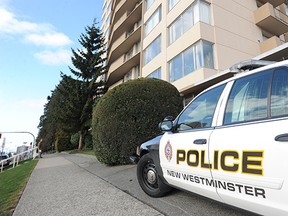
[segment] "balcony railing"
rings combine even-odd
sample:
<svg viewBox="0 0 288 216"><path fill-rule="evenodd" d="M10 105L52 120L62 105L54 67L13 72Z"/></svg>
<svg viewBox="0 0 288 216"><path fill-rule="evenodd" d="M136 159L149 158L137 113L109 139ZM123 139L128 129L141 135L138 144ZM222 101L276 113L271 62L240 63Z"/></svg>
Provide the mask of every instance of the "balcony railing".
<svg viewBox="0 0 288 216"><path fill-rule="evenodd" d="M141 19L142 13L142 4L141 6L142 1L136 3L135 4L131 9L133 10L126 10L126 13L122 14L122 16L112 22L112 27L110 41L112 43L121 35L125 32L129 31L134 23L136 23Z"/></svg>
<svg viewBox="0 0 288 216"><path fill-rule="evenodd" d="M254 13L255 21L257 26L258 26L264 30L273 34L274 35L279 36L287 32L288 32L288 16L275 8L274 8L272 4L268 3L266 3L266 4L257 9Z"/></svg>
<svg viewBox="0 0 288 216"><path fill-rule="evenodd" d="M261 53L263 53L279 46L284 43L278 38L280 37L274 36L266 40L261 43L260 44L260 49Z"/></svg>
<svg viewBox="0 0 288 216"><path fill-rule="evenodd" d="M108 53L108 60L109 64L113 62L117 59L124 53L128 52L129 48L130 47L134 44L141 40L141 27L137 27L139 28L134 29L133 33L131 33L127 38L127 32L123 33L111 46Z"/></svg>
<svg viewBox="0 0 288 216"><path fill-rule="evenodd" d="M107 81L108 85L112 85L117 82L124 77L124 75L134 67L140 63L140 52L136 53L134 53L134 54L131 58L127 59L125 59L125 54L121 56L118 60L112 63L109 69L108 74L108 79Z"/></svg>
<svg viewBox="0 0 288 216"><path fill-rule="evenodd" d="M275 7L276 7L286 2L284 1L286 0L257 0L260 2L264 4L269 3Z"/></svg>

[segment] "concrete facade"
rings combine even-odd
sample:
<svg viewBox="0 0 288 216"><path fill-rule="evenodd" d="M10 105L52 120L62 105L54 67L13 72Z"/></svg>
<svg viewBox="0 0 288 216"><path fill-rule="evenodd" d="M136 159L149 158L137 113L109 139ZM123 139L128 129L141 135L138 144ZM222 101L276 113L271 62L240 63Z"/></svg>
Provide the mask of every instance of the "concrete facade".
<svg viewBox="0 0 288 216"><path fill-rule="evenodd" d="M106 78L110 89L130 79L135 79L139 77L153 77L165 80L173 84L188 100L205 88L221 80L225 79L234 74L223 74L222 71L241 61L249 59L280 60L288 58L288 50L287 46L288 36L288 25L287 6L284 0L237 0L233 1L221 0L127 0L105 0L103 8L103 22L102 29L106 36L108 45L107 62L109 69ZM107 23L108 13L110 17ZM206 79L208 83L204 84Z"/></svg>

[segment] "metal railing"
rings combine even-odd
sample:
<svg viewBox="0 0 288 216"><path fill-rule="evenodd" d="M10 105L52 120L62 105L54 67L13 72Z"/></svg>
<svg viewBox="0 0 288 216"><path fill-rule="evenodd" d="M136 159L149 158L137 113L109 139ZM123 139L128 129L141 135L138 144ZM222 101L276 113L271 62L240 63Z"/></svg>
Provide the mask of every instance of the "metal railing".
<svg viewBox="0 0 288 216"><path fill-rule="evenodd" d="M4 163L7 161L9 161L9 165L6 166L8 166L12 164L13 165L12 168L17 167L19 164L19 162L30 158L35 159L39 154L37 150L38 150L38 147L35 147L35 148L27 150L23 152L12 156L6 159L0 161L0 172L2 172L4 168Z"/></svg>

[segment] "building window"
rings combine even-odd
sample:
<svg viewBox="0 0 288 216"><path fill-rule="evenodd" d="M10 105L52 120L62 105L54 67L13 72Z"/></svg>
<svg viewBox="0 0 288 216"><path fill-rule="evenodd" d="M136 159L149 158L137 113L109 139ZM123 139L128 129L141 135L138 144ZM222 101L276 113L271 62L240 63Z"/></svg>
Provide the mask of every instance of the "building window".
<svg viewBox="0 0 288 216"><path fill-rule="evenodd" d="M168 10L170 11L179 1L180 0L168 0Z"/></svg>
<svg viewBox="0 0 288 216"><path fill-rule="evenodd" d="M203 49L203 53L201 57L204 61L204 66L207 68L212 68L213 70L214 66L213 47L212 43L203 41L202 46L203 46L202 51Z"/></svg>
<svg viewBox="0 0 288 216"><path fill-rule="evenodd" d="M132 70L130 70L124 77L124 82L125 82L132 79Z"/></svg>
<svg viewBox="0 0 288 216"><path fill-rule="evenodd" d="M161 52L161 35L159 35L144 51L144 65L146 65L148 63Z"/></svg>
<svg viewBox="0 0 288 216"><path fill-rule="evenodd" d="M153 72L148 76L146 77L151 78L161 79L161 67L159 68Z"/></svg>
<svg viewBox="0 0 288 216"><path fill-rule="evenodd" d="M141 26L142 21L141 17L136 23L136 27L137 29L140 25Z"/></svg>
<svg viewBox="0 0 288 216"><path fill-rule="evenodd" d="M130 59L131 57L132 59L133 53L133 45L132 48L126 53L125 58L126 61Z"/></svg>
<svg viewBox="0 0 288 216"><path fill-rule="evenodd" d="M193 45L186 50L175 57L169 62L170 78L170 82L176 81L177 80L183 77L198 69L203 67L210 68L214 68L213 48L213 44L207 41L202 40L197 43Z"/></svg>
<svg viewBox="0 0 288 216"><path fill-rule="evenodd" d="M140 65L135 66L134 71L134 78L136 79L140 77L140 73L139 66Z"/></svg>
<svg viewBox="0 0 288 216"><path fill-rule="evenodd" d="M126 36L126 38L130 36L134 31L134 25L127 31Z"/></svg>
<svg viewBox="0 0 288 216"><path fill-rule="evenodd" d="M155 1L156 0L146 0L146 12L148 10Z"/></svg>
<svg viewBox="0 0 288 216"><path fill-rule="evenodd" d="M135 42L135 53L141 52L140 51L141 45L139 40L136 44Z"/></svg>
<svg viewBox="0 0 288 216"><path fill-rule="evenodd" d="M211 20L210 22L210 5L208 3L201 1L200 0L199 9L200 21L205 23L210 24Z"/></svg>
<svg viewBox="0 0 288 216"><path fill-rule="evenodd" d="M107 8L108 13L109 12L111 12L112 2L111 0Z"/></svg>
<svg viewBox="0 0 288 216"><path fill-rule="evenodd" d="M144 36L146 37L152 30L161 20L161 5L160 5L151 16L146 22L144 26Z"/></svg>
<svg viewBox="0 0 288 216"><path fill-rule="evenodd" d="M195 25L196 23L200 21L205 23L210 24L210 5L202 1L197 1L193 4L182 14L170 25L168 29L169 33L169 45L176 41L176 40Z"/></svg>
<svg viewBox="0 0 288 216"><path fill-rule="evenodd" d="M195 70L195 47L192 46L192 47L186 50L183 55L183 72L184 76L189 74L190 73Z"/></svg>
<svg viewBox="0 0 288 216"><path fill-rule="evenodd" d="M170 82L172 82L181 78L182 76L183 78L183 72L182 59L183 53L182 53L178 55L174 58L174 59L170 61L169 65L170 73ZM193 61L192 59L191 61Z"/></svg>
<svg viewBox="0 0 288 216"><path fill-rule="evenodd" d="M107 17L105 22L108 24L110 23L110 22L111 17L109 13L108 17Z"/></svg>

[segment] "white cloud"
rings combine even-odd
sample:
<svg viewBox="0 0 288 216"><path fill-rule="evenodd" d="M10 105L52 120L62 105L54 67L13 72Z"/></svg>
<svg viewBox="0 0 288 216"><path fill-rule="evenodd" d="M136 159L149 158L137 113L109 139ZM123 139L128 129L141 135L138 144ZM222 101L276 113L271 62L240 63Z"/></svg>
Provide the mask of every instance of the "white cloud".
<svg viewBox="0 0 288 216"><path fill-rule="evenodd" d="M53 25L46 23L38 23L22 20L18 18L11 12L0 6L0 34L16 35L21 37L25 39L24 40L36 45L50 46L55 47L60 47L68 45L72 43L72 42L67 35L55 31Z"/></svg>
<svg viewBox="0 0 288 216"><path fill-rule="evenodd" d="M52 31L53 29L52 25L46 24L39 24L31 22L18 20L13 13L3 8L0 8L0 33L17 34L24 34L24 35L31 32L39 32Z"/></svg>
<svg viewBox="0 0 288 216"><path fill-rule="evenodd" d="M26 41L28 41L34 44L38 45L53 46L58 46L56 47L68 45L72 43L72 41L67 36L62 33L58 33L54 32L55 33L46 33L42 35L38 34L30 34L26 36Z"/></svg>
<svg viewBox="0 0 288 216"><path fill-rule="evenodd" d="M71 44L72 42L68 36L61 32L57 32L52 24L46 23L40 23L32 22L21 19L16 15L12 12L6 9L6 5L2 2L4 4L0 4L0 35L4 35L15 36L15 39L19 39L28 43L39 46L44 46L46 50L33 55L44 64L57 65L70 63L71 56L69 51L64 49L64 47ZM53 51L49 50L49 48L55 49L55 47L59 50Z"/></svg>
<svg viewBox="0 0 288 216"><path fill-rule="evenodd" d="M62 50L54 51L45 51L38 53L35 54L35 57L43 63L45 64L52 65L69 64L71 63L71 54L69 50L68 50L60 49Z"/></svg>

